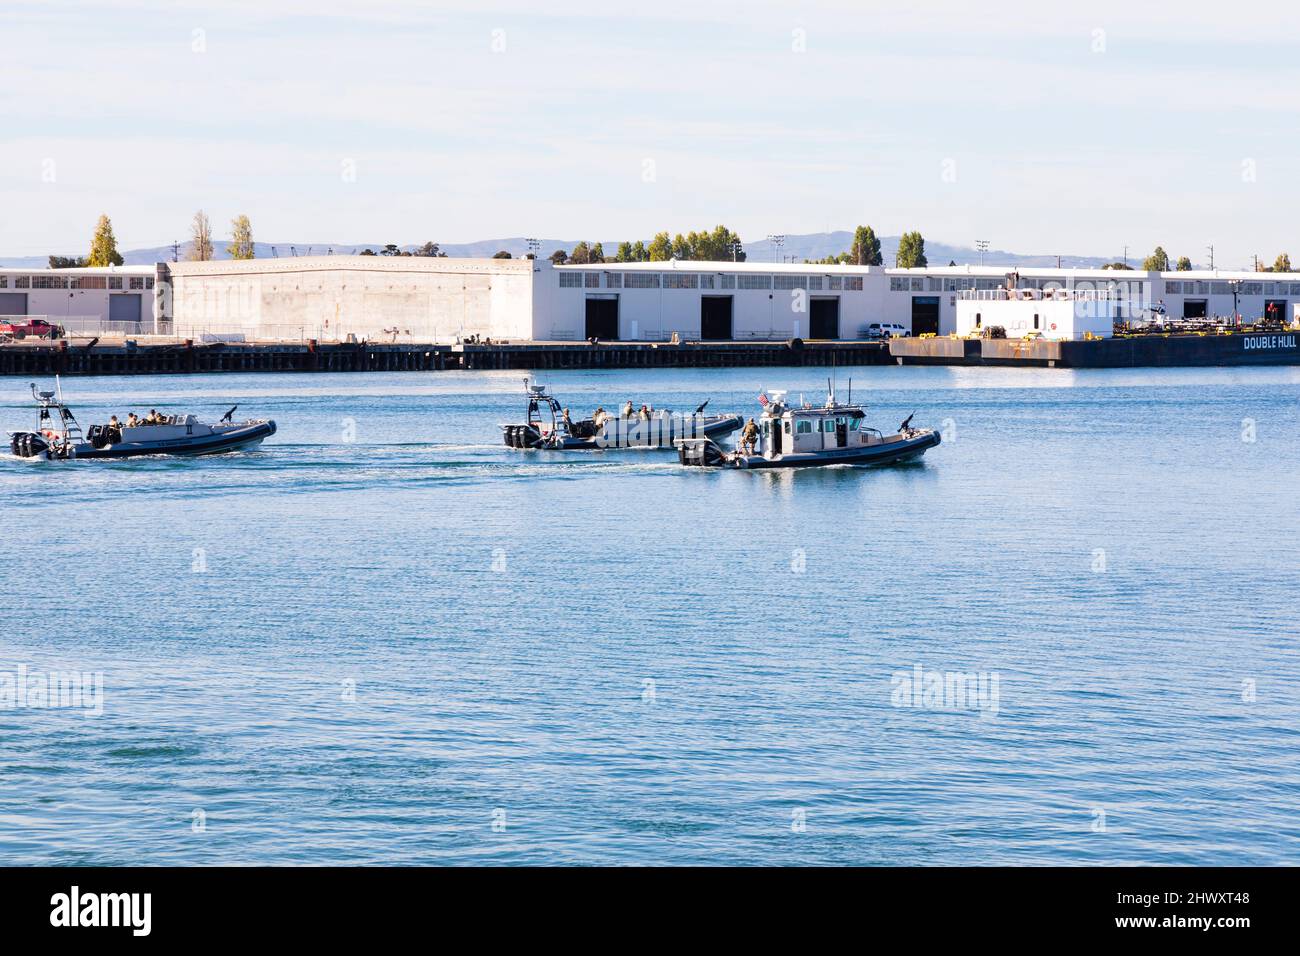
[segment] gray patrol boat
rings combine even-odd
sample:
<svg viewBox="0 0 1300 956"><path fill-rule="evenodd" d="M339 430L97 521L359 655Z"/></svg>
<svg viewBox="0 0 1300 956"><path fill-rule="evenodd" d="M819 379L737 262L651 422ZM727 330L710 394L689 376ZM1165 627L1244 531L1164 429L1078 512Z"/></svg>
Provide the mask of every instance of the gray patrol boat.
<svg viewBox="0 0 1300 956"><path fill-rule="evenodd" d="M31 384L32 393L38 404L38 425L36 430L10 433L12 453L19 457L52 460L81 459L111 459L155 455L174 455L189 456L219 453L254 447L277 430L273 420L232 421L237 405L231 408L218 424L204 424L191 414L168 416L160 422L135 426L91 425L84 434L72 411L63 401L60 387L56 382L56 391L39 391Z"/></svg>

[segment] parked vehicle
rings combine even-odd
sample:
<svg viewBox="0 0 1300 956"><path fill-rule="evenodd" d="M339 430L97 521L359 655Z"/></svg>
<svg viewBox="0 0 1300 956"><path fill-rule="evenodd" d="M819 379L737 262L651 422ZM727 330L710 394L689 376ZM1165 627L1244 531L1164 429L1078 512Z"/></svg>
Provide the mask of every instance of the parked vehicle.
<svg viewBox="0 0 1300 956"><path fill-rule="evenodd" d="M897 323L870 323L864 330L863 337L867 339L887 339L897 337L906 337L910 335L909 331Z"/></svg>
<svg viewBox="0 0 1300 956"><path fill-rule="evenodd" d="M0 337L11 337L16 340L21 340L28 337L39 338L62 338L64 334L62 327L52 324L41 318L28 318L17 316L0 318Z"/></svg>

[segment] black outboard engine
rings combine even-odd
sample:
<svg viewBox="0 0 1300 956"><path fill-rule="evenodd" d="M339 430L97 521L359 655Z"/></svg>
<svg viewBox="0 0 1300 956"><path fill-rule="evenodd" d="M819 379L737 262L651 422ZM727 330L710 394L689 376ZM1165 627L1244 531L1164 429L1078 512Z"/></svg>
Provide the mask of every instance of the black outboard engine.
<svg viewBox="0 0 1300 956"><path fill-rule="evenodd" d="M679 455L679 461L682 465L705 467L717 467L726 464L726 454L720 446L711 439L705 438L684 439L676 442Z"/></svg>
<svg viewBox="0 0 1300 956"><path fill-rule="evenodd" d="M541 445L541 436L535 427L528 425L509 425L504 428L504 441L507 446L521 449L536 448Z"/></svg>
<svg viewBox="0 0 1300 956"><path fill-rule="evenodd" d="M50 451L50 446L45 436L35 432L21 432L12 434L11 443L11 451L16 457L31 458L46 454Z"/></svg>

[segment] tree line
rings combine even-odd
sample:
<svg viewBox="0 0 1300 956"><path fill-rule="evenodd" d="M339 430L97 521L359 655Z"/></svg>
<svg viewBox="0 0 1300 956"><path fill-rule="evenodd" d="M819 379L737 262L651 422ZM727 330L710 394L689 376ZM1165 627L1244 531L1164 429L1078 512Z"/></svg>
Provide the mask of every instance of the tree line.
<svg viewBox="0 0 1300 956"><path fill-rule="evenodd" d="M613 262L621 263L681 260L690 261L746 261L746 256L739 236L724 225L718 225L712 230L692 231L684 235L679 233L672 237L668 232L659 232L647 243L642 240L621 242L612 256L607 256L601 243L578 242L570 253L560 249L554 251L549 258L553 263L582 264Z"/></svg>
<svg viewBox="0 0 1300 956"><path fill-rule="evenodd" d="M678 260L695 261L746 261L746 256L739 236L722 224L713 229L670 236L668 232L658 232L648 244L641 240L621 242L612 258L606 256L601 242L579 241L571 252L556 250L550 255L551 262L573 264L649 262ZM109 216L99 215L88 255L80 257L49 255L49 268L103 267L124 264ZM857 226L849 250L817 260L816 264L884 265L880 241L870 225ZM185 257L187 261L206 261L215 258L211 221L201 209L193 217ZM234 260L251 260L256 256L250 217L241 214L231 221L231 237L225 251ZM899 268L926 267L925 241L918 230L901 235L894 263ZM368 248L359 253L365 256L447 257L438 244L430 241L407 252L395 244L386 244L377 252ZM1191 271L1194 267L1188 256L1180 256L1171 270L1169 256L1160 245L1141 262L1143 271ZM1293 272L1288 252L1281 252L1267 268L1257 258L1256 272ZM1126 263L1117 261L1103 265L1103 269L1132 270ZM501 250L493 258L511 258L510 252Z"/></svg>

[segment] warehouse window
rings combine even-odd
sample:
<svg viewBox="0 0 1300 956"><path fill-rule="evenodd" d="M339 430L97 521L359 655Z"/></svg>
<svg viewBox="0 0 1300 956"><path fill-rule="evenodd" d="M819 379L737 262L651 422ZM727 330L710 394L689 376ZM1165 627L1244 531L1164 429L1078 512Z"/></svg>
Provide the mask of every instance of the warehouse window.
<svg viewBox="0 0 1300 956"><path fill-rule="evenodd" d="M838 291L842 289L842 277L838 276L831 276L829 279L829 291Z"/></svg>
<svg viewBox="0 0 1300 956"><path fill-rule="evenodd" d="M854 291L863 291L863 278L860 276L850 276L845 279L844 289Z"/></svg>
<svg viewBox="0 0 1300 956"><path fill-rule="evenodd" d="M71 280L71 288L76 289L107 289L106 277L102 276L84 276L82 277L77 277Z"/></svg>
<svg viewBox="0 0 1300 956"><path fill-rule="evenodd" d="M8 288L8 276L0 275L0 289Z"/></svg>
<svg viewBox="0 0 1300 956"><path fill-rule="evenodd" d="M582 288L582 274L577 272L561 272L559 278L561 288Z"/></svg>
<svg viewBox="0 0 1300 956"><path fill-rule="evenodd" d="M108 288L111 290L121 290L123 287L122 277L118 276L111 276L108 280Z"/></svg>
<svg viewBox="0 0 1300 956"><path fill-rule="evenodd" d="M736 289L736 284L735 277L732 275L722 275L720 278L720 288L725 290L730 289Z"/></svg>
<svg viewBox="0 0 1300 956"><path fill-rule="evenodd" d="M621 273L606 273L605 275L607 288L622 288L622 279L623 277Z"/></svg>
<svg viewBox="0 0 1300 956"><path fill-rule="evenodd" d="M668 289L693 289L698 287L697 276L685 274L665 273L663 277L663 288Z"/></svg>
<svg viewBox="0 0 1300 956"><path fill-rule="evenodd" d="M600 272L587 272L585 275L585 288L600 288Z"/></svg>
<svg viewBox="0 0 1300 956"><path fill-rule="evenodd" d="M909 280L905 277L890 277L890 291L900 292L909 290Z"/></svg>
<svg viewBox="0 0 1300 956"><path fill-rule="evenodd" d="M798 276L782 275L778 275L773 278L773 288L777 290L789 291L790 290L807 288L805 278Z"/></svg>
<svg viewBox="0 0 1300 956"><path fill-rule="evenodd" d="M711 274L699 276L699 286L703 289L713 289L715 286L715 276Z"/></svg>
<svg viewBox="0 0 1300 956"><path fill-rule="evenodd" d="M628 273L625 277L625 288L632 289L644 289L659 288L659 275L656 273Z"/></svg>
<svg viewBox="0 0 1300 956"><path fill-rule="evenodd" d="M808 278L808 288L812 291L821 291L823 287L823 276L812 276Z"/></svg>
<svg viewBox="0 0 1300 956"><path fill-rule="evenodd" d="M760 289L764 290L772 288L772 277L767 275L741 275L737 277L737 288L744 290L756 290Z"/></svg>
<svg viewBox="0 0 1300 956"><path fill-rule="evenodd" d="M24 289L30 287L30 276L16 276L14 286L16 288Z"/></svg>

